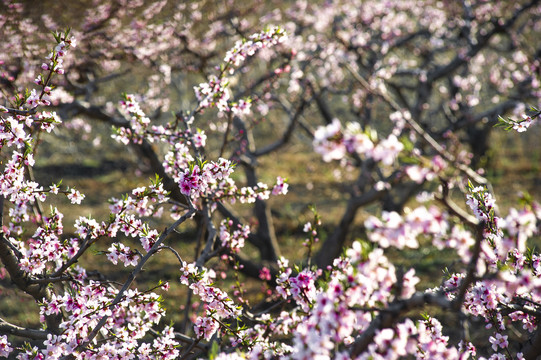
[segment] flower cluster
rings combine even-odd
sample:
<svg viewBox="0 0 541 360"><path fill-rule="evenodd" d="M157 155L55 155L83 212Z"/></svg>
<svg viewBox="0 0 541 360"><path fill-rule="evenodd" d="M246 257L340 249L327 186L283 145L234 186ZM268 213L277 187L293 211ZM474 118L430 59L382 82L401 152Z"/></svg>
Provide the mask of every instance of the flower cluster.
<svg viewBox="0 0 541 360"><path fill-rule="evenodd" d="M374 145L375 132L365 132L361 130L359 123L348 123L344 130L338 119L334 119L331 124L323 127L318 127L314 135L313 146L315 151L322 155L324 161L329 162L333 160L340 160L344 158L346 154L354 154L359 155L379 161L386 165L390 165L393 163L404 148L404 146L393 133L386 138L381 140Z"/></svg>
<svg viewBox="0 0 541 360"><path fill-rule="evenodd" d="M513 129L517 131L518 132L525 132L531 125L533 121L532 118L526 115L523 115L523 119L521 121L517 121L513 126Z"/></svg>
<svg viewBox="0 0 541 360"><path fill-rule="evenodd" d="M288 180L283 178L279 176L278 175L275 185L273 186L272 193L274 195L286 195L288 191L289 186L286 181ZM259 188L264 188L263 184L259 184Z"/></svg>
<svg viewBox="0 0 541 360"><path fill-rule="evenodd" d="M276 290L283 298L287 298L290 296L300 305L304 312L308 312L317 295L315 284L317 277L315 273L305 269L296 276L291 277L291 269L287 268L284 272L281 273L277 280L277 285Z"/></svg>
<svg viewBox="0 0 541 360"><path fill-rule="evenodd" d="M4 170L0 176L0 187L1 195L5 197L10 201L22 205L25 203L39 201L45 201L46 195L42 192L43 188L39 184L33 181L25 179L25 169L24 165L32 166L34 163L33 157L31 153L25 155L18 152L14 151L11 158L6 164Z"/></svg>
<svg viewBox="0 0 541 360"><path fill-rule="evenodd" d="M531 107L530 111L530 115L526 114L521 114L522 119L518 120L515 120L511 118L504 118L501 116L498 117L498 123L496 126L504 127L507 131L508 130L512 129L518 132L524 132L528 130L530 126L534 123L539 119L541 115L541 111L537 108Z"/></svg>
<svg viewBox="0 0 541 360"><path fill-rule="evenodd" d="M60 238L63 233L63 227L62 220L64 215L55 208L53 208L50 216L44 218L42 226L38 227L32 237L26 241L26 246L23 242L17 242L22 250L24 248L24 256L20 261L20 268L31 274L41 274L48 270L57 270L63 263L76 254L79 249L79 239L73 238L64 241Z"/></svg>
<svg viewBox="0 0 541 360"><path fill-rule="evenodd" d="M499 224L500 218L495 215L496 209L495 204L495 200L491 194L484 187L480 186L474 187L470 181L468 184L469 192L466 196L467 200L466 203L471 209L478 220L486 224L485 228L491 237L501 237L501 230Z"/></svg>
<svg viewBox="0 0 541 360"><path fill-rule="evenodd" d="M136 214L142 217L160 214L160 205L167 202L169 199L169 193L164 189L163 184L159 178L155 178L149 187L140 187L132 190L132 196L125 195L123 199L112 198L109 206L111 213L119 215L122 213Z"/></svg>
<svg viewBox="0 0 541 360"><path fill-rule="evenodd" d="M26 133L24 129L25 123L17 120L10 116L5 119L0 117L0 142L2 146L10 147L14 145L20 149L25 147L30 140L30 135ZM31 124L31 118L26 118L25 120Z"/></svg>
<svg viewBox="0 0 541 360"><path fill-rule="evenodd" d="M382 213L381 220L371 215L365 222L365 226L369 232L368 236L370 240L385 248L392 246L401 249L405 247L413 248L417 248L419 245L417 237L423 234L432 236L436 238L440 238L446 233L448 224L446 221L447 216L434 206L428 208L421 206L409 212L403 217L396 212L389 212L385 211Z"/></svg>
<svg viewBox="0 0 541 360"><path fill-rule="evenodd" d="M139 260L138 254L127 246L121 243L114 243L108 250L107 258L115 265L120 261L126 266L133 265L131 266L136 266Z"/></svg>
<svg viewBox="0 0 541 360"><path fill-rule="evenodd" d="M249 226L243 226L239 223L236 230L232 230L234 224L232 220L224 220L220 223L219 234L219 238L221 242L221 246L227 248L231 249L232 252L237 252L244 247L245 241L248 237L250 233L250 229Z"/></svg>
<svg viewBox="0 0 541 360"><path fill-rule="evenodd" d="M430 161L430 166L414 165L410 165L405 168L405 172L408 176L412 180L421 185L425 180L430 181L435 179L437 174L446 168L446 163L440 156L436 155Z"/></svg>
<svg viewBox="0 0 541 360"><path fill-rule="evenodd" d="M237 102L230 104L229 100L231 96L228 87L230 80L224 75L227 70L231 76L234 72L236 67L239 67L247 58L252 56L260 49L276 45L284 41L287 37L286 33L281 27L270 27L268 30L251 35L248 40L237 41L234 47L228 51L224 59L224 65L222 65L222 70L219 76L211 75L206 82L200 84L194 87L194 91L199 104L199 108L203 109L216 106L220 112L232 111L235 115L244 115L249 113L251 100L247 99L241 99Z"/></svg>
<svg viewBox="0 0 541 360"><path fill-rule="evenodd" d="M231 107L230 108L232 113L237 116L241 117L241 118L251 113L251 107L252 103L250 99L244 100L246 99L241 99L237 102L232 103Z"/></svg>
<svg viewBox="0 0 541 360"><path fill-rule="evenodd" d="M194 263L189 263L184 262L181 269L182 275L180 279L181 283L188 286L192 290L194 294L198 295L205 304L205 315L197 318L195 322L194 329L195 333L198 338L204 338L208 340L213 336L225 319L236 318L241 315L241 311L228 296L227 293L213 285L215 275L214 271L205 269L198 269Z"/></svg>
<svg viewBox="0 0 541 360"><path fill-rule="evenodd" d="M229 83L227 78L219 78L211 74L207 82L199 84L200 85L194 88L195 94L201 108L206 108L216 106L220 112L229 110L229 106L228 102L230 98L230 93L227 87Z"/></svg>
<svg viewBox="0 0 541 360"><path fill-rule="evenodd" d="M463 355L465 359L468 353L459 354L459 350L453 346L449 346L449 337L442 334L442 325L437 319L427 316L426 319L419 321L417 326L409 319L396 325L395 329L385 328L377 332L373 343L369 346L369 350L361 355L360 359L382 358L395 359L411 354L415 355L417 359L459 359Z"/></svg>
<svg viewBox="0 0 541 360"><path fill-rule="evenodd" d="M124 99L120 102L121 108L126 114L129 119L130 127L122 127L118 128L113 136L114 139L123 143L126 145L132 142L136 144L141 144L146 136L146 132L150 124L150 120L140 107L138 102L135 100L135 96L131 94L124 94Z"/></svg>
<svg viewBox="0 0 541 360"><path fill-rule="evenodd" d="M269 186L260 182L256 186L238 188L231 176L235 165L229 160L220 158L217 162L213 161L201 163L202 162L189 162L187 168L183 170L168 167L172 172L173 177L177 182L182 193L194 200L205 197L213 201L218 201L222 199L229 198L233 203L237 199L242 203L254 203L257 199L264 200L268 199L270 195L287 195L288 185L283 178L277 177L276 183L270 191Z"/></svg>
<svg viewBox="0 0 541 360"><path fill-rule="evenodd" d="M64 74L63 59L68 49L76 46L76 41L74 37L68 38L69 30L67 30L64 34L56 33L54 34L57 41L57 44L53 51L45 58L48 60L41 65L41 69L45 71L50 71L49 75L45 77L40 73L33 82L42 87L42 91L38 94L34 88L26 98L26 103L30 108L34 108L40 105L44 105L46 106L50 105L50 100L43 99L44 95L51 95L52 88L48 83L53 72L60 75Z"/></svg>
<svg viewBox="0 0 541 360"><path fill-rule="evenodd" d="M68 39L66 38L58 43L54 49L47 57L48 63L43 63L41 66L42 69L46 71L52 71L60 75L64 74L63 61L63 57L69 47L76 47L76 41L74 37ZM43 85L42 81L43 77L39 76L36 81L39 85Z"/></svg>
<svg viewBox="0 0 541 360"><path fill-rule="evenodd" d="M448 248L451 249L455 249L461 260L465 263L469 262L471 258L471 248L474 244L475 240L472 234L469 230L464 229L464 227L459 225L452 226L451 232L443 236L434 235L433 245L440 249Z"/></svg>
<svg viewBox="0 0 541 360"><path fill-rule="evenodd" d="M193 198L210 195L213 190L221 188L228 183L233 183L229 176L233 173L234 164L230 161L221 157L217 162L208 162L201 164L192 164L191 168L186 169L178 174L178 181L180 189L182 193Z"/></svg>
<svg viewBox="0 0 541 360"><path fill-rule="evenodd" d="M113 139L126 145L130 143L138 144L142 144L144 140L151 142L165 142L169 144L172 150L166 156L166 161L164 166L168 166L172 156L180 151L181 154L188 154L190 145L200 148L205 146L207 137L204 131L198 129L194 132L191 128L181 131L174 125L170 123L165 125L151 125L151 120L140 107L139 103L132 94L124 94L123 99L120 103L120 107L129 120L128 126L124 126L117 128L113 128L115 133L112 136Z"/></svg>
<svg viewBox="0 0 541 360"><path fill-rule="evenodd" d="M58 113L54 112L43 111L39 113L38 113L35 121L39 123L41 123L41 130L43 130L49 133L53 130L54 126L62 123L62 122L60 118L57 114Z"/></svg>
<svg viewBox="0 0 541 360"><path fill-rule="evenodd" d="M71 202L73 204L81 204L82 200L84 200L85 196L84 194L73 188L69 189L68 190L67 197Z"/></svg>
<svg viewBox="0 0 541 360"><path fill-rule="evenodd" d="M474 283L472 287L466 294L463 305L464 312L484 319L487 329L493 329L494 335L488 339L492 345L494 352L507 347L507 336L502 334L506 331L508 325L504 319L502 310L510 306L513 301L520 298L525 297L530 301L535 302L541 299L541 294L538 289L539 285L541 281L538 277L534 278L529 274L524 273L517 277L508 277L504 279L497 279L478 281ZM525 330L532 332L536 327L535 321L533 317L521 311L515 311L508 318L513 322L520 322ZM464 279L464 275L454 274L443 284L443 289L447 291L446 294L449 298L454 299L457 291ZM498 358L496 353L491 358Z"/></svg>
<svg viewBox="0 0 541 360"><path fill-rule="evenodd" d="M0 335L0 357L8 357L9 355L13 350L13 349L8 342L7 336L6 335L2 335L1 337Z"/></svg>
<svg viewBox="0 0 541 360"><path fill-rule="evenodd" d="M249 36L248 40L237 41L234 47L227 52L224 58L224 63L237 67L246 60L246 58L253 56L259 49L279 44L285 41L287 37L286 33L281 27L273 26L262 32L253 34ZM234 72L234 68L230 68L230 74Z"/></svg>
<svg viewBox="0 0 541 360"><path fill-rule="evenodd" d="M285 320L294 337L293 347L287 357L291 359L313 358L319 356L343 358L348 358L347 353L335 352L337 342L349 346L354 340L355 334L361 332L369 326L371 319L371 314L361 309L386 304L392 299L392 289L397 279L395 270L383 254L381 249L375 250L366 255L360 242L354 242L353 247L347 250L346 256L335 260L334 265L323 288L313 287L315 277L314 273L304 270L296 277L287 279L289 283L295 284L294 288L289 289L303 310L309 312L294 321ZM284 331L283 326L279 326L276 331ZM277 290L284 286L279 284ZM368 352L365 358L370 358Z"/></svg>
<svg viewBox="0 0 541 360"><path fill-rule="evenodd" d="M47 347L41 352L49 359L57 359L72 354L76 354L82 358L114 358L122 354L131 354L140 355L144 358L155 358L172 359L178 356L177 343L171 328L166 328L158 338L151 344L141 341L153 324L157 324L165 313L160 304L160 298L157 294L150 292L142 293L136 290L127 290L118 304L112 305L114 299L118 292L114 287L108 286L89 280L87 285L73 288L62 296L54 296L46 303L41 305L41 315L58 314L63 311L71 315L59 325L63 330L61 335L50 335L45 343ZM79 345L87 339L102 317L108 317L112 321L107 321L101 331L105 334L114 334L113 338L106 342L92 342L87 349L79 350ZM26 355L31 355L34 350L29 350Z"/></svg>

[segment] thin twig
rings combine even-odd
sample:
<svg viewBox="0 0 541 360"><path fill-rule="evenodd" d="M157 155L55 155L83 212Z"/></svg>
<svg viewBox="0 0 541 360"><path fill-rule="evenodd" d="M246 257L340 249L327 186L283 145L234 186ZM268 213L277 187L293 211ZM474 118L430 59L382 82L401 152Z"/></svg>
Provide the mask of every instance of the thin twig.
<svg viewBox="0 0 541 360"><path fill-rule="evenodd" d="M50 277L38 279L31 279L29 280L29 284L46 284L55 283L74 280L71 276L62 276L58 277Z"/></svg>
<svg viewBox="0 0 541 360"><path fill-rule="evenodd" d="M179 254L176 250L169 246L163 245L157 250L163 249L167 249L171 251L177 258L177 259L182 266L183 262L183 261Z"/></svg>

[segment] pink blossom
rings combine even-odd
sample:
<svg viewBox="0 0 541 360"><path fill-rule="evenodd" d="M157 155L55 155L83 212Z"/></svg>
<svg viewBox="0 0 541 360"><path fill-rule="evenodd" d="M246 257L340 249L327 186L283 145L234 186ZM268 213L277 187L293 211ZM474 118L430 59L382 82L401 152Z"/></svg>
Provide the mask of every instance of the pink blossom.
<svg viewBox="0 0 541 360"><path fill-rule="evenodd" d="M108 253L107 257L112 263L116 265L120 260L126 267L130 265L135 266L137 265L139 260L139 256L133 251L128 247L120 243L115 243L108 249L109 253Z"/></svg>
<svg viewBox="0 0 541 360"><path fill-rule="evenodd" d="M315 151L322 155L324 161L329 162L332 160L339 160L345 156L346 148L343 142L343 136L341 132L341 124L338 119L333 119L332 123L325 127L319 127L314 134L313 146Z"/></svg>
<svg viewBox="0 0 541 360"><path fill-rule="evenodd" d="M424 180L430 180L434 179L435 175L431 170L421 166L417 165L413 165L406 167L405 171L408 176L415 182L419 184L423 183Z"/></svg>
<svg viewBox="0 0 541 360"><path fill-rule="evenodd" d="M85 197L85 195L80 193L78 190L71 188L73 189L70 189L68 194L67 195L68 199L70 200L72 204L81 204L82 201Z"/></svg>
<svg viewBox="0 0 541 360"><path fill-rule="evenodd" d="M524 132L528 130L532 123L532 118L526 115L521 115L523 116L523 120L518 121L514 123L513 128L515 130L518 132Z"/></svg>
<svg viewBox="0 0 541 360"><path fill-rule="evenodd" d="M283 195L287 194L289 185L286 183L286 179L285 179L281 177L277 177L276 183L274 187L273 186L272 194L274 195L278 195L282 194Z"/></svg>
<svg viewBox="0 0 541 360"><path fill-rule="evenodd" d="M196 336L204 338L209 341L216 331L217 331L219 327L219 323L211 317L198 317L195 323L194 329Z"/></svg>
<svg viewBox="0 0 541 360"><path fill-rule="evenodd" d="M494 337L492 336L489 337L489 340L492 345L493 350L496 351L500 348L504 349L508 347L509 343L508 342L508 336L506 335L501 335L500 333L496 333Z"/></svg>
<svg viewBox="0 0 541 360"><path fill-rule="evenodd" d="M232 221L228 220L223 220L220 226L219 231L219 237L221 241L221 246L230 248L234 252L239 252L244 246L245 241L248 237L250 233L250 230L248 226L242 226L239 224L237 225L237 229L233 230L233 225Z"/></svg>
<svg viewBox="0 0 541 360"><path fill-rule="evenodd" d="M236 115L241 117L247 115L249 115L251 111L251 101L247 101L243 99L240 99L238 103L234 103L231 108L231 111Z"/></svg>
<svg viewBox="0 0 541 360"><path fill-rule="evenodd" d="M11 348L10 345L10 344L6 335L2 335L1 337L0 335L0 357L8 357L9 355L13 350L12 346Z"/></svg>
<svg viewBox="0 0 541 360"><path fill-rule="evenodd" d="M387 165L391 165L395 160L398 155L404 148L403 144L399 141L395 135L391 134L384 140L380 141L374 149L372 155L375 160L382 161L383 164Z"/></svg>

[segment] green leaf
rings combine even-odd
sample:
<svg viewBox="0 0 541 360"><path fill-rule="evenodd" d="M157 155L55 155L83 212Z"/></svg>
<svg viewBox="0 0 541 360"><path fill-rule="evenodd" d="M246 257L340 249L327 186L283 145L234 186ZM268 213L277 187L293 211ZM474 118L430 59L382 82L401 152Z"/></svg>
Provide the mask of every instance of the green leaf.
<svg viewBox="0 0 541 360"><path fill-rule="evenodd" d="M61 42L60 41L60 34L55 31L52 31L52 33L57 43Z"/></svg>
<svg viewBox="0 0 541 360"><path fill-rule="evenodd" d="M401 163L406 164L416 165L420 164L420 160L414 157L408 156L400 156L399 158L401 162Z"/></svg>
<svg viewBox="0 0 541 360"><path fill-rule="evenodd" d="M219 351L219 346L217 342L218 341L213 341L210 349L208 353L208 357L210 360L214 360L217 356Z"/></svg>
<svg viewBox="0 0 541 360"><path fill-rule="evenodd" d="M401 136L399 140L404 146L404 150L409 152L413 150L414 149L414 145L412 141L406 136Z"/></svg>

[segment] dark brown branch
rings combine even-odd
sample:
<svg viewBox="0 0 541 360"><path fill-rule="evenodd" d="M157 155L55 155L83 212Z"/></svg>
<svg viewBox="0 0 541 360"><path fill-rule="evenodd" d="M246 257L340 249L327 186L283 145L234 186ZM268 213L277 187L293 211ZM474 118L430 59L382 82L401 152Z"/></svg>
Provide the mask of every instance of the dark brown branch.
<svg viewBox="0 0 541 360"><path fill-rule="evenodd" d="M9 274L12 282L21 290L30 295L37 301L41 301L48 297L48 292L46 287L36 283L32 282L32 277L26 272L19 267L19 260L14 252L8 238L7 240L2 232L0 235L0 260Z"/></svg>
<svg viewBox="0 0 541 360"><path fill-rule="evenodd" d="M320 268L325 268L332 263L334 259L340 255L351 225L353 222L359 208L382 198L389 191L385 190L379 191L369 185L373 182L371 175L377 163L372 160L363 161L355 187L357 193L353 193L347 204L346 208L340 221L332 234L324 242L315 257L315 263Z"/></svg>
<svg viewBox="0 0 541 360"><path fill-rule="evenodd" d="M36 340L46 340L49 332L42 330L40 330L25 328L6 322L4 319L0 318L0 334L8 334L26 338Z"/></svg>
<svg viewBox="0 0 541 360"><path fill-rule="evenodd" d="M499 24L500 18L496 18L491 21L493 28L485 34L479 35L474 43L476 45L471 46L466 55L458 55L446 65L440 66L431 71L427 75L427 83L432 83L436 80L453 72L461 66L468 62L484 48L487 46L491 38L495 35L506 31L513 26L520 16L522 14L537 4L540 0L532 0L516 11L505 23Z"/></svg>
<svg viewBox="0 0 541 360"><path fill-rule="evenodd" d="M278 149L287 144L290 140L297 123L304 110L309 102L303 99L295 111L295 112L290 118L289 124L279 140L274 143L267 146L259 150L254 151L253 154L256 157L266 155Z"/></svg>
<svg viewBox="0 0 541 360"><path fill-rule="evenodd" d="M182 204L187 204L186 197L180 191L178 185L166 172L161 161L152 147L145 139L141 144L137 144L129 143L141 156L148 161L153 172L157 174L162 180L165 189L170 192L170 198ZM91 105L87 103L78 101L67 104L63 104L58 108L63 117L72 117L77 114L82 114L98 120L106 122L114 126L129 128L129 122L124 119L115 117L104 112L101 107Z"/></svg>
<svg viewBox="0 0 541 360"><path fill-rule="evenodd" d="M498 310L504 314L508 314L519 311L537 318L541 318L541 311L537 308L534 307L530 305L529 306L524 304L516 304L510 303L512 304L500 304L501 308L501 309Z"/></svg>
<svg viewBox="0 0 541 360"><path fill-rule="evenodd" d="M459 291L456 297L453 301L453 308L458 310L462 305L464 298L469 287L474 282L476 278L475 274L477 269L477 263L480 255L481 249L481 244L484 239L485 222L479 222L476 228L476 240L472 252L472 256L469 263L467 268L467 272L465 277L460 284Z"/></svg>
<svg viewBox="0 0 541 360"><path fill-rule="evenodd" d="M171 251L175 256L179 262L182 267L183 265L183 261L179 254L176 250L169 246L163 246L158 249L158 250L162 249L166 249Z"/></svg>
<svg viewBox="0 0 541 360"><path fill-rule="evenodd" d="M219 154L219 157L222 157L224 153L226 146L227 146L229 134L231 130L232 122L233 118L233 114L231 112L228 114L228 118L226 130L224 134L222 143Z"/></svg>
<svg viewBox="0 0 541 360"><path fill-rule="evenodd" d="M329 107L322 97L322 93L318 91L317 93L315 89L313 89L314 95L314 99L319 110L326 124L331 124L333 120L333 117L329 108Z"/></svg>
<svg viewBox="0 0 541 360"><path fill-rule="evenodd" d="M259 225L255 234L256 242L259 243L258 248L261 255L262 259L273 261L277 260L280 255L279 247L274 228L272 216L266 202L260 199L256 199L253 210L254 214L257 219ZM258 177L256 173L256 168L257 160L253 152L255 145L252 134L246 127L241 118L235 118L235 126L243 131L243 136L242 140L246 143L247 153L243 158L242 164L245 172L248 186L255 187L258 183Z"/></svg>
<svg viewBox="0 0 541 360"><path fill-rule="evenodd" d="M445 180L440 178L442 186L442 197L436 197L436 199L444 205L449 211L460 219L464 223L470 226L475 227L480 223L477 219L461 208L449 198L449 189L448 182Z"/></svg>
<svg viewBox="0 0 541 360"><path fill-rule="evenodd" d="M529 342L524 348L522 352L525 360L537 360L541 354L541 327L538 326L536 330Z"/></svg>
<svg viewBox="0 0 541 360"><path fill-rule="evenodd" d="M196 267L200 268L210 259L217 254L213 249L215 245L217 236L217 232L212 221L211 212L207 204L204 204L203 209L203 214L207 228L207 239L203 250L196 261Z"/></svg>
<svg viewBox="0 0 541 360"><path fill-rule="evenodd" d="M40 284L47 285L45 284L55 283L73 280L74 279L70 276L62 276L58 277L50 277L38 279L31 279L28 283L35 284Z"/></svg>
<svg viewBox="0 0 541 360"><path fill-rule="evenodd" d="M331 236L327 238L316 255L316 263L319 268L325 268L332 263L334 259L338 257L344 245L350 227L354 220L356 214L359 208L375 201L383 197L387 192L387 190L379 191L375 189L372 189L362 195L350 198L346 208L339 224L335 229Z"/></svg>
<svg viewBox="0 0 541 360"><path fill-rule="evenodd" d="M14 115L19 115L26 116L33 115L37 113L38 108L37 106L33 108L28 110L20 110L12 108L6 108L7 112Z"/></svg>

